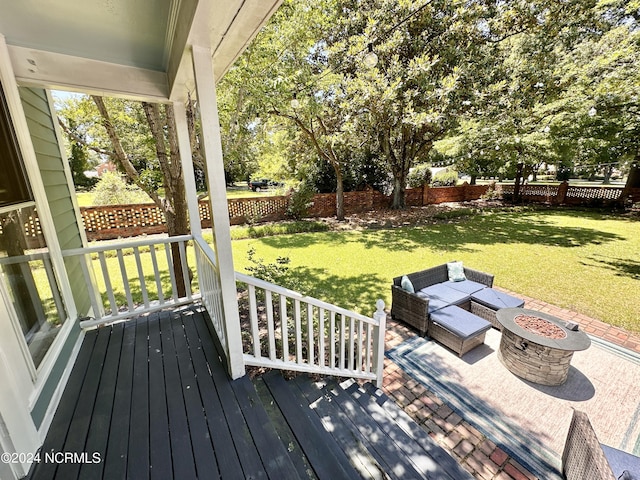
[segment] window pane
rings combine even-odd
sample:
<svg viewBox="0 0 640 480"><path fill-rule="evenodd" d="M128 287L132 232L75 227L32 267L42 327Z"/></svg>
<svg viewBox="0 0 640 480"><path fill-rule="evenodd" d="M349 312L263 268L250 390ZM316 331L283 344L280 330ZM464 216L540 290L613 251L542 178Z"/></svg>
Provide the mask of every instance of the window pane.
<svg viewBox="0 0 640 480"><path fill-rule="evenodd" d="M27 202L33 199L27 183L23 168L12 125L10 121L7 103L1 85L0 87L0 165L2 165L2 173L0 176L0 207L10 205Z"/></svg>
<svg viewBox="0 0 640 480"><path fill-rule="evenodd" d="M37 212L33 206L19 208L0 214L0 263L3 280L12 302L35 365L39 365L59 331L67 315L58 287L48 251L42 234L38 228Z"/></svg>

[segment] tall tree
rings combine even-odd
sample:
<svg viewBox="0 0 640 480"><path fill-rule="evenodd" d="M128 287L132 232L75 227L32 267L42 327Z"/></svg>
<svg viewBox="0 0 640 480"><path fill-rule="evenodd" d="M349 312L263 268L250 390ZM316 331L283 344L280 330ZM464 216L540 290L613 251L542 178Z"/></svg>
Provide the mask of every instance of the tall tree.
<svg viewBox="0 0 640 480"><path fill-rule="evenodd" d="M84 142L90 148L113 161L132 183L141 188L163 212L167 223L167 229L170 236L189 234L188 214L182 167L179 152L174 112L171 104L162 105L125 101L92 96L90 100L86 98L71 101L61 112L60 124L72 139ZM172 245L173 262L176 275L178 295L185 296L187 287L183 282L182 266L178 245ZM86 138L90 138L94 141L84 140L79 134L78 130L86 133ZM164 197L159 192L160 185L164 190Z"/></svg>

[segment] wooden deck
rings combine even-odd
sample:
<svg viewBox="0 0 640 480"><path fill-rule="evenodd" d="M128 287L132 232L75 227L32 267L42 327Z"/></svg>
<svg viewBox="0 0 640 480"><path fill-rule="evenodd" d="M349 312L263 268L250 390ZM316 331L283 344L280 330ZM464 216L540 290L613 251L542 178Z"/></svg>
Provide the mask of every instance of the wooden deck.
<svg viewBox="0 0 640 480"><path fill-rule="evenodd" d="M195 305L179 311L158 313L88 332L41 451L41 461L32 468L31 480L118 479L281 479L426 478L456 480L471 477L388 399L370 386L371 392L355 383L340 385L334 382L314 382L304 375L290 382L274 371L252 382L247 376L231 382L224 369L207 325L208 318L200 306Z"/></svg>

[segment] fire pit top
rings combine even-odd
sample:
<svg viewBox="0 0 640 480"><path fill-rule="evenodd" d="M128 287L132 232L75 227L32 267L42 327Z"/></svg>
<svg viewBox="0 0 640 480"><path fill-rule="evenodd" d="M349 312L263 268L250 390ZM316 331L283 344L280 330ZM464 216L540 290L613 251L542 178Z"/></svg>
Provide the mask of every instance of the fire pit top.
<svg viewBox="0 0 640 480"><path fill-rule="evenodd" d="M532 310L520 308L505 308L497 311L496 315L503 328L529 341L544 346L569 351L576 351L585 350L592 344L589 338L583 331L575 331L568 328L565 322L549 314Z"/></svg>
<svg viewBox="0 0 640 480"><path fill-rule="evenodd" d="M522 315L516 315L514 319L515 323L524 329L540 336L552 339L559 339L566 338L567 334L562 328L551 322L537 316L520 314Z"/></svg>

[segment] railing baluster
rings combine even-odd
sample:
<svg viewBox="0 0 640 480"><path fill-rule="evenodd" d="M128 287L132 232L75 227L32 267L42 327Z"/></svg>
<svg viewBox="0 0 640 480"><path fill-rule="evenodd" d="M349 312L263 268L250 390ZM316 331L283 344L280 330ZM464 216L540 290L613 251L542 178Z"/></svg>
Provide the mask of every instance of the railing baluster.
<svg viewBox="0 0 640 480"><path fill-rule="evenodd" d="M259 335L259 331L257 311L257 306L256 293L255 286L249 284L249 306L250 314L251 330L253 345L254 350L253 355L258 358L261 357L260 340Z"/></svg>
<svg viewBox="0 0 640 480"><path fill-rule="evenodd" d="M184 241L181 241L177 244L179 245L180 259L182 270L183 280L187 299L192 300L191 283L189 276L189 267L188 269L186 250Z"/></svg>
<svg viewBox="0 0 640 480"><path fill-rule="evenodd" d="M271 291L267 290L265 293L265 297L267 318L268 346L269 344L269 357L272 361L276 359L275 331L274 324L273 300Z"/></svg>
<svg viewBox="0 0 640 480"><path fill-rule="evenodd" d="M358 325L357 348L357 370L362 372L363 368L363 324L361 320L358 320Z"/></svg>
<svg viewBox="0 0 640 480"><path fill-rule="evenodd" d="M141 291L145 308L149 308L149 301L143 269L142 265L141 258L138 246L134 246L133 249L136 261L137 268Z"/></svg>
<svg viewBox="0 0 640 480"><path fill-rule="evenodd" d="M296 337L296 360L298 364L303 364L302 347L302 336L301 313L300 302L297 298L294 302L295 307L294 308L295 335Z"/></svg>
<svg viewBox="0 0 640 480"><path fill-rule="evenodd" d="M101 266L106 291L110 302L111 314L113 316L117 315L118 311L118 307L115 298L113 289L111 283L110 276L106 262L104 252L99 252L99 259Z"/></svg>
<svg viewBox="0 0 640 480"><path fill-rule="evenodd" d="M169 246L168 242L165 246L165 252L169 271L172 289L172 297L175 302L179 301L178 300L177 285L175 274L175 270L173 264L171 250L170 244Z"/></svg>
<svg viewBox="0 0 640 480"><path fill-rule="evenodd" d="M116 251L123 283L123 289L124 287L129 312L134 312L134 306L131 294L131 291L128 280L128 276L123 256L123 249L117 249Z"/></svg>
<svg viewBox="0 0 640 480"><path fill-rule="evenodd" d="M319 308L319 324L318 329L319 351L318 356L320 366L324 367L326 363L325 360L325 308Z"/></svg>
<svg viewBox="0 0 640 480"><path fill-rule="evenodd" d="M354 360L355 362L354 353L354 321L353 317L349 317L349 357L348 366L349 370L354 370Z"/></svg>
<svg viewBox="0 0 640 480"><path fill-rule="evenodd" d="M159 304L161 305L165 303L165 299L164 294L162 289L162 285L160 273L158 266L158 263L156 253L156 249L155 245L150 245L150 252L153 268L153 273L155 278Z"/></svg>
<svg viewBox="0 0 640 480"><path fill-rule="evenodd" d="M287 298L284 294L280 294L280 316L282 336L282 358L284 362L289 362L289 348L288 327L287 304Z"/></svg>
<svg viewBox="0 0 640 480"><path fill-rule="evenodd" d="M314 352L315 348L314 327L313 315L314 311L312 304L307 303L307 339L308 361L309 365L314 365L315 363Z"/></svg>
<svg viewBox="0 0 640 480"><path fill-rule="evenodd" d="M330 314L330 360L329 364L331 368L336 366L336 348L335 342L336 344L335 329L335 315L336 315L335 311L331 311Z"/></svg>
<svg viewBox="0 0 640 480"><path fill-rule="evenodd" d="M366 344L366 349L365 373L371 373L371 364L372 360L371 355L372 333L373 327L371 323L367 323Z"/></svg>
<svg viewBox="0 0 640 480"><path fill-rule="evenodd" d="M345 359L345 314L341 314L340 323L340 333L339 337L340 343L340 355L339 368L344 369L346 368Z"/></svg>

